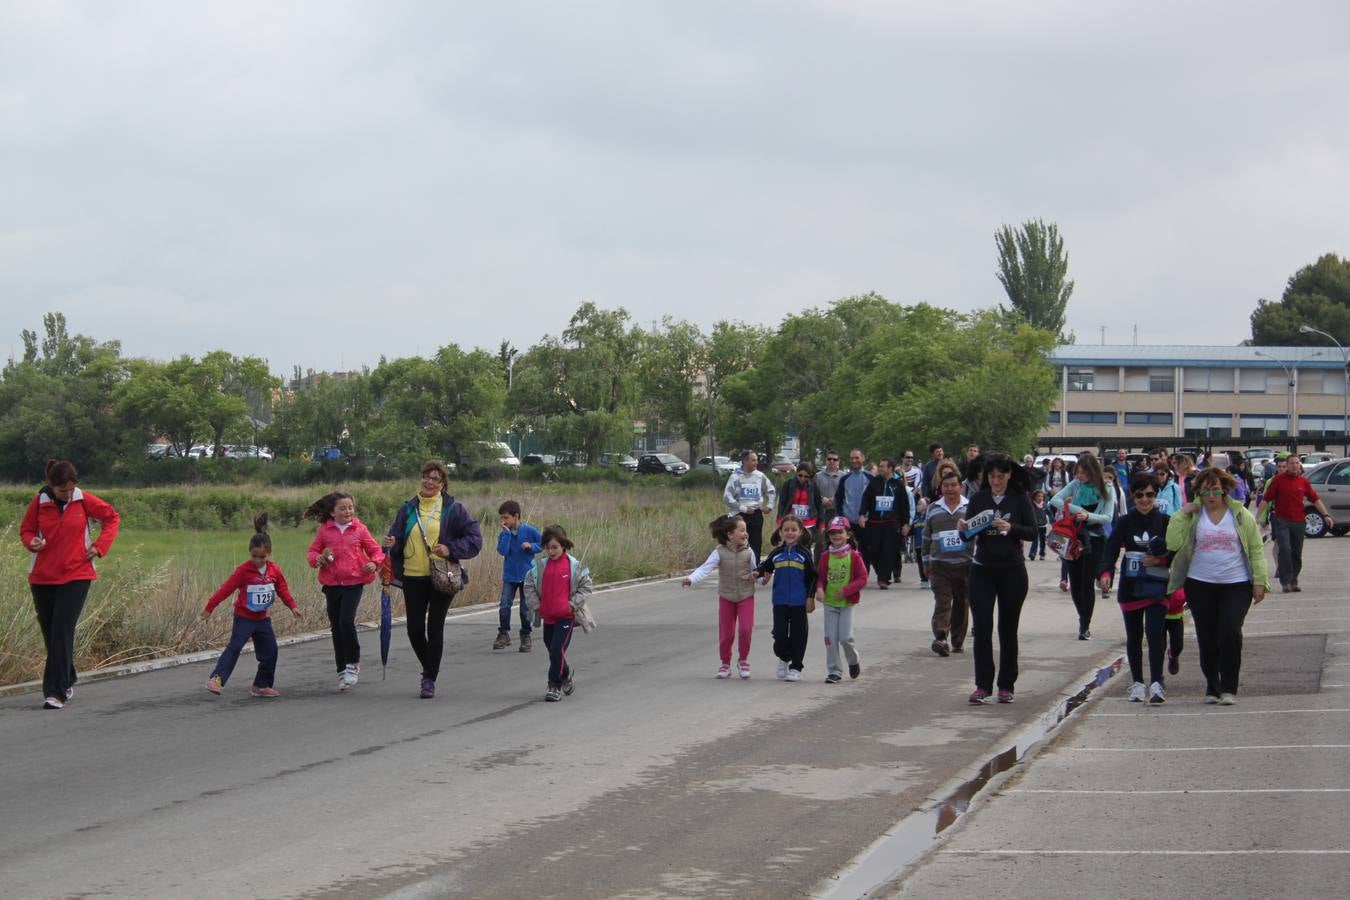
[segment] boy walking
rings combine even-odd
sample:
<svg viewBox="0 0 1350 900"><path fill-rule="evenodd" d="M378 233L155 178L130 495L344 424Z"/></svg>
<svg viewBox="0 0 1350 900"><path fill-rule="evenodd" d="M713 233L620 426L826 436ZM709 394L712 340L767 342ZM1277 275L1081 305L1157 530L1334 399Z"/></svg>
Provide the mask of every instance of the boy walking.
<svg viewBox="0 0 1350 900"><path fill-rule="evenodd" d="M536 527L521 521L521 507L515 500L506 500L499 507L501 529L496 550L503 558L502 587L499 603L499 632L493 644L493 650L506 649L511 643L510 633L511 613L514 599L519 596L520 639L519 652L530 652L532 624L525 603L524 582L533 563L535 555L540 552L541 533Z"/></svg>

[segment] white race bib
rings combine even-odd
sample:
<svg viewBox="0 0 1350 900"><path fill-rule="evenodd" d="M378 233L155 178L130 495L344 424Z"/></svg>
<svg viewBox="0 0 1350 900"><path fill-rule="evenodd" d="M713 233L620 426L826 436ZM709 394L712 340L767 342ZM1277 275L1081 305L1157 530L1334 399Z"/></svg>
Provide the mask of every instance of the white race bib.
<svg viewBox="0 0 1350 900"><path fill-rule="evenodd" d="M792 504L792 514L803 521L812 518L810 507L808 504Z"/></svg>
<svg viewBox="0 0 1350 900"><path fill-rule="evenodd" d="M954 529L938 532L936 536L939 547L939 552L944 553L957 553L962 551L965 546L965 542L962 538L959 530Z"/></svg>
<svg viewBox="0 0 1350 900"><path fill-rule="evenodd" d="M751 502L758 503L760 499L760 489L758 485L752 485L742 484L740 487L740 499L745 502Z"/></svg>
<svg viewBox="0 0 1350 900"><path fill-rule="evenodd" d="M887 495L880 495L875 498L875 508L878 513L887 513L892 510L894 502L894 497Z"/></svg>
<svg viewBox="0 0 1350 900"><path fill-rule="evenodd" d="M255 612L262 612L267 610L274 604L276 596L275 584L263 584L261 585L250 585L246 587L246 609Z"/></svg>

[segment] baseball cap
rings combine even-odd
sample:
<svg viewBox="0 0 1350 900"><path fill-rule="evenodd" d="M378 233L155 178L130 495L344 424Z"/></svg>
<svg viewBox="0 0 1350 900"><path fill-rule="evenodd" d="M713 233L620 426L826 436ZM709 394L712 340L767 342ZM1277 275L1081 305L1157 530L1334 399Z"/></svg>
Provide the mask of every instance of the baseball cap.
<svg viewBox="0 0 1350 900"><path fill-rule="evenodd" d="M850 524L847 518L840 516L834 516L829 522L827 526L827 532L831 531L840 530L846 531L849 530Z"/></svg>

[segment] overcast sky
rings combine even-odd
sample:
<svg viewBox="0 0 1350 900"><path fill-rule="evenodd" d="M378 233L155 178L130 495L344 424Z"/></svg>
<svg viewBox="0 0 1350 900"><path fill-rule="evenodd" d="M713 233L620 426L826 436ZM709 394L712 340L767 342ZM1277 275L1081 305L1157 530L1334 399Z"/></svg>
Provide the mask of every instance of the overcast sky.
<svg viewBox="0 0 1350 900"><path fill-rule="evenodd" d="M43 312L63 310L75 331L122 342L126 354L163 358L218 349L266 357L274 370L352 368L453 343L495 349L504 337L522 348L561 328L581 301L626 308L644 325L668 313L709 326L720 317L774 324L788 311L867 291L969 311L1005 300L995 276L994 229L1038 217L1060 223L1076 285L1068 320L1082 342L1128 343L1136 323L1141 343L1238 343L1258 297L1278 298L1289 275L1324 252L1350 253L1350 4L1329 2L890 2L883 0L535 3L341 2L0 2L0 348L18 349L21 328L40 329Z"/></svg>

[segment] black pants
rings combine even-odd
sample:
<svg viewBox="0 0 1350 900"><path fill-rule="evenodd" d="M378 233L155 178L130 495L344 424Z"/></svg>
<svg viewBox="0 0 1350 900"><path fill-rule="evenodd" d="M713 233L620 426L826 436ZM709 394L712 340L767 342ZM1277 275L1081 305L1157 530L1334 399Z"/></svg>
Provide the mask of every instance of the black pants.
<svg viewBox="0 0 1350 900"><path fill-rule="evenodd" d="M894 522L884 521L867 525L864 533L873 567L876 572L878 583L888 583L899 578L899 531Z"/></svg>
<svg viewBox="0 0 1350 900"><path fill-rule="evenodd" d="M746 524L748 539L748 546L754 551L756 559L762 559L762 543L764 516L763 511L758 509L739 514Z"/></svg>
<svg viewBox="0 0 1350 900"><path fill-rule="evenodd" d="M805 606L792 606L784 604L774 604L772 608L773 614L772 634L773 638L773 651L776 658L789 663L789 667L800 672L804 666L803 659L807 647L809 627Z"/></svg>
<svg viewBox="0 0 1350 900"><path fill-rule="evenodd" d="M1184 619L1180 617L1173 618L1169 617L1165 619L1165 630L1168 640L1168 652L1170 657L1174 659L1178 658L1182 651L1184 643Z"/></svg>
<svg viewBox="0 0 1350 900"><path fill-rule="evenodd" d="M404 577L403 590L407 619L406 626L410 643L422 667L422 676L433 681L437 678L443 652L444 626L451 600L448 596L434 589L429 576L423 577Z"/></svg>
<svg viewBox="0 0 1350 900"><path fill-rule="evenodd" d="M1077 612L1080 632L1089 630L1095 606L1098 586L1097 580L1104 544L1103 539L1098 536L1085 537L1083 539L1083 551L1078 558L1068 562L1068 574L1073 602Z"/></svg>
<svg viewBox="0 0 1350 900"><path fill-rule="evenodd" d="M1046 544L1046 526L1037 526L1033 538L1029 543L1028 559L1033 559L1038 555L1043 559L1045 554Z"/></svg>
<svg viewBox="0 0 1350 900"><path fill-rule="evenodd" d="M77 680L75 665L75 631L91 584L90 580L79 580L55 585L30 585L36 612L46 652L43 680L44 696L64 701L67 689L72 688Z"/></svg>
<svg viewBox="0 0 1350 900"><path fill-rule="evenodd" d="M997 676L998 689L1012 691L1018 674L1018 627L1022 608L1028 589L1028 579L1025 567L1020 565L992 568L979 565L972 566L969 588L976 686L992 693L995 674L992 644L995 605L997 609L1000 652Z"/></svg>
<svg viewBox="0 0 1350 900"><path fill-rule="evenodd" d="M1207 683L1207 694L1214 695L1225 693L1236 694L1239 680L1242 644L1242 627L1252 602L1253 583L1249 581L1233 584L1212 584L1187 578L1185 585L1186 596L1195 626L1200 666Z"/></svg>
<svg viewBox="0 0 1350 900"><path fill-rule="evenodd" d="M1142 646L1146 635L1148 644L1150 682L1164 683L1163 666L1166 647L1166 607L1160 602L1141 609L1122 611L1125 626L1127 658L1133 682L1142 682Z"/></svg>
<svg viewBox="0 0 1350 900"><path fill-rule="evenodd" d="M363 595L364 584L340 586L322 585L322 590L327 602L327 610L334 649L336 669L340 674L348 664L360 664L360 649L356 621L357 611Z"/></svg>
<svg viewBox="0 0 1350 900"><path fill-rule="evenodd" d="M560 687L573 676L572 667L566 662L566 654L574 629L574 618L564 618L553 624L543 624L543 641L548 648L549 658L548 683L550 687Z"/></svg>

